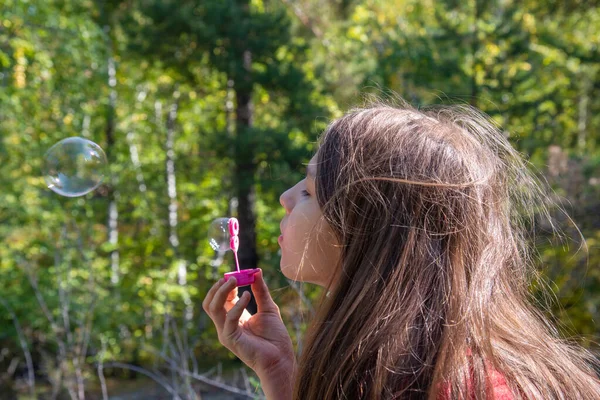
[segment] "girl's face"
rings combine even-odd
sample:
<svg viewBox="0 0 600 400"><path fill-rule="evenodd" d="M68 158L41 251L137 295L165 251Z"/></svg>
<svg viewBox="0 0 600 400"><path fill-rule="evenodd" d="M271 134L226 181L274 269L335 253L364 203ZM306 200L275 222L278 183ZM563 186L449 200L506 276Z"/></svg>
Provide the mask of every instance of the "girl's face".
<svg viewBox="0 0 600 400"><path fill-rule="evenodd" d="M326 287L335 276L336 269L340 254L339 246L332 230L323 217L316 196L315 180L316 172L316 156L311 159L307 167L307 176L280 196L280 202L287 212L280 225L282 235L278 238L281 249L281 259L280 264L282 272L289 279L317 284Z"/></svg>

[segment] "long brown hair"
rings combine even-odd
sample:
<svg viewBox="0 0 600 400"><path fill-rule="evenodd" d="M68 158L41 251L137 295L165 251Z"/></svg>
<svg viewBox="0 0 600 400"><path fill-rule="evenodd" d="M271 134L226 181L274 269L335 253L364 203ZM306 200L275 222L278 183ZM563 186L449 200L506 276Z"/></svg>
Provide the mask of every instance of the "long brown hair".
<svg viewBox="0 0 600 400"><path fill-rule="evenodd" d="M591 353L559 337L557 331L533 302L528 288L535 274L527 244L528 211L538 206L543 190L501 131L484 115L466 106L439 107L417 110L405 104L398 106L379 102L351 111L331 124L322 136L317 157L316 195L324 216L336 235L342 252L338 276L322 302L307 335L300 359L295 391L296 399L436 399L444 393L451 398L490 398L489 375L496 370L504 376L515 399L600 399L600 381L591 366L596 362Z"/></svg>

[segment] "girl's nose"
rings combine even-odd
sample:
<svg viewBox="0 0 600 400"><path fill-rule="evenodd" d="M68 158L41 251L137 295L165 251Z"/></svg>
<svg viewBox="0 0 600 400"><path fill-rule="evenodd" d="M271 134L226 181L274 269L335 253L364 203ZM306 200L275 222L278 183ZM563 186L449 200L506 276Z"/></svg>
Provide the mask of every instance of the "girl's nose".
<svg viewBox="0 0 600 400"><path fill-rule="evenodd" d="M286 211L286 213L290 213L293 207L292 202L290 196L290 191L289 189L286 191L280 196L279 201Z"/></svg>

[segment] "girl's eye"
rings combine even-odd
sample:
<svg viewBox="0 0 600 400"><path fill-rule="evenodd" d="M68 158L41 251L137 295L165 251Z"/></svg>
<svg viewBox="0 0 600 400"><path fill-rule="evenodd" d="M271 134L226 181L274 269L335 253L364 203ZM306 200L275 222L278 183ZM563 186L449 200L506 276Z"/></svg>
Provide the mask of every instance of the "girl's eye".
<svg viewBox="0 0 600 400"><path fill-rule="evenodd" d="M308 196L306 197L310 196L310 193L308 191L304 190L302 190L301 194L304 196Z"/></svg>

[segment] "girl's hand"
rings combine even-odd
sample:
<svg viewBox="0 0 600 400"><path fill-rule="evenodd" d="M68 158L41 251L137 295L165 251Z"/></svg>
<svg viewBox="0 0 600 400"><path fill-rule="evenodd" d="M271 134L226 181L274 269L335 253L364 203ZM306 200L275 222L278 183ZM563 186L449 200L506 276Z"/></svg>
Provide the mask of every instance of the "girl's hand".
<svg viewBox="0 0 600 400"><path fill-rule="evenodd" d="M271 381L276 378L280 379L285 376L289 377L290 383L294 380L295 359L292 341L281 318L278 306L274 302L263 279L261 270L255 276L255 281L251 286L256 299L258 311L255 315L251 315L245 309L251 298L250 292L244 292L241 298L237 298L237 290L235 278L231 278L226 282L222 279L215 283L207 294L203 304L204 309L213 321L217 329L219 341L252 369L253 369L261 380Z"/></svg>

